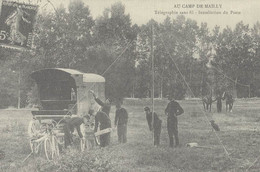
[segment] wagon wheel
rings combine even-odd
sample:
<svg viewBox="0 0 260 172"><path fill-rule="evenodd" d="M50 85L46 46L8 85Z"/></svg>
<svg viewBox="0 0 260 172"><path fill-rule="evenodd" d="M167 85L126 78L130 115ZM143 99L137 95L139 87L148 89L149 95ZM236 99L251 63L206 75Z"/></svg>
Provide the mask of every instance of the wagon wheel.
<svg viewBox="0 0 260 172"><path fill-rule="evenodd" d="M42 120L41 123L40 128L40 132L48 132L52 130L57 124L58 123L54 120Z"/></svg>
<svg viewBox="0 0 260 172"><path fill-rule="evenodd" d="M95 137L95 141L98 146L100 146L100 136L93 136Z"/></svg>
<svg viewBox="0 0 260 172"><path fill-rule="evenodd" d="M99 147L100 143L100 137L99 136L97 137L93 134L91 137L95 137L94 138L96 145L98 145ZM93 122L90 127L90 128L93 132L94 133L95 123ZM87 148L89 148L89 146L87 143ZM98 132L100 130L98 127Z"/></svg>
<svg viewBox="0 0 260 172"><path fill-rule="evenodd" d="M39 128L40 123L39 122L38 120L32 120L29 122L28 129L28 133L29 137L33 138L34 137L38 135L40 131Z"/></svg>
<svg viewBox="0 0 260 172"><path fill-rule="evenodd" d="M98 136L94 135L96 145L100 146L100 135ZM97 132L100 131L100 128L98 128Z"/></svg>
<svg viewBox="0 0 260 172"><path fill-rule="evenodd" d="M56 135L56 140L59 148L59 152L63 150L62 149L64 148L64 136L62 135L63 136L59 135L57 137Z"/></svg>
<svg viewBox="0 0 260 172"><path fill-rule="evenodd" d="M51 129L52 129L56 127L58 123L54 120L53 119L51 125Z"/></svg>
<svg viewBox="0 0 260 172"><path fill-rule="evenodd" d="M50 139L48 138L47 137L44 141L44 150L47 160L52 160L53 158L53 154L52 143Z"/></svg>
<svg viewBox="0 0 260 172"><path fill-rule="evenodd" d="M84 139L80 139L80 147L82 152L85 150L86 146L86 140Z"/></svg>

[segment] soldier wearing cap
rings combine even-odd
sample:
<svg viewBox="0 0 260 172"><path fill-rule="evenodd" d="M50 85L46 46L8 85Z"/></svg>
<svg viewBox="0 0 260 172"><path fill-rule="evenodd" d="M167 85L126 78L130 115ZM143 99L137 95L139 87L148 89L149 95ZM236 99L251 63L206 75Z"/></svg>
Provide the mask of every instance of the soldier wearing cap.
<svg viewBox="0 0 260 172"><path fill-rule="evenodd" d="M110 111L111 107L111 101L108 97L105 102L101 101L96 95L94 92L94 91L91 90L90 92L91 92L95 100L102 108L101 110L107 114L109 116Z"/></svg>
<svg viewBox="0 0 260 172"><path fill-rule="evenodd" d="M81 139L83 139L83 137L82 133L80 129L80 126L82 123L87 124L88 121L87 116L83 116L85 117L74 117L67 120L66 121L65 125L64 126L64 135L65 147L66 149L68 145L69 147L73 141L72 138L72 132L73 134L75 127L76 129L78 134Z"/></svg>
<svg viewBox="0 0 260 172"><path fill-rule="evenodd" d="M165 110L165 114L166 114L168 118L167 119L167 128L170 142L169 146L172 147L173 147L173 134L175 138L175 146L177 147L179 145L178 128L178 121L177 116L181 115L184 111L182 107L179 104L179 103L174 100L173 96L168 96L168 100L170 101L167 106Z"/></svg>
<svg viewBox="0 0 260 172"><path fill-rule="evenodd" d="M157 114L154 112L152 116L152 112L151 112L149 107L145 107L144 109L146 116L147 121L148 123L149 129L151 132L154 128L154 144L155 146L159 146L160 142L161 126L162 121L158 118ZM152 125L152 119L154 116L154 125Z"/></svg>

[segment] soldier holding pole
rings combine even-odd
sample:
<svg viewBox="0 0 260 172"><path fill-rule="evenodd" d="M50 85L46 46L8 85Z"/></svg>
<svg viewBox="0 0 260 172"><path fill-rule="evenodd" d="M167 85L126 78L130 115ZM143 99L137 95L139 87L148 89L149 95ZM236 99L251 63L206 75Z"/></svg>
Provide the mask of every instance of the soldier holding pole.
<svg viewBox="0 0 260 172"><path fill-rule="evenodd" d="M177 116L178 116L185 112L184 111L182 107L179 104L179 103L174 100L173 96L168 96L169 101L170 101L167 106L165 110L165 114L166 114L168 118L167 119L167 128L170 142L169 146L172 147L173 147L173 134L175 138L175 146L176 148L179 144L178 129L178 121Z"/></svg>
<svg viewBox="0 0 260 172"><path fill-rule="evenodd" d="M151 112L149 107L145 107L144 109L150 132L151 131L153 131L154 137L154 144L156 147L159 146L160 142L161 126L162 121L160 120L155 112L153 113ZM154 117L154 121L153 119Z"/></svg>

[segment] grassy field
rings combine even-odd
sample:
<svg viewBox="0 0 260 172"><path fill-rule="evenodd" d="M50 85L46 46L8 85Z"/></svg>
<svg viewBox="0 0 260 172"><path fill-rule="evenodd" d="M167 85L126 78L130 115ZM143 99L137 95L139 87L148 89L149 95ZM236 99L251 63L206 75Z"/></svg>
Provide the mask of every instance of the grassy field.
<svg viewBox="0 0 260 172"><path fill-rule="evenodd" d="M0 171L92 171L120 171L124 172L129 171L134 171L138 172L147 171L184 171L191 172L214 171L245 171L251 166L250 171L260 171L260 160L252 166L253 163L260 154L260 132L259 128L260 118L260 99L253 99L249 100L236 100L233 113L216 113L216 104L213 104L212 113L204 113L202 110L202 105L193 100L179 101L181 105L185 109L185 113L179 117L179 134L181 147L172 149L168 147L168 139L166 127L166 118L163 113L164 109L167 104L167 100L156 100L156 111L161 119L163 120L161 138L161 145L157 148L152 145L152 134L148 131L148 127L145 116L143 111L143 107L152 103L147 100L125 100L124 107L129 111L128 138L127 144L118 144L116 131L112 133L110 146L103 149L97 147L90 151L81 153L77 150L69 150L63 153L60 159L54 162L47 162L43 156L32 156L22 164L23 159L30 153L27 131L27 126L31 117L30 111L23 110L19 111L15 110L0 110L0 149L6 153L5 159L0 160ZM217 133L219 140L208 123L207 119L214 119L220 127L221 131ZM186 147L186 143L196 142L201 146L210 147L208 148L192 148ZM114 106L111 113L111 117L114 122ZM224 150L222 144L224 145L229 154L228 156Z"/></svg>

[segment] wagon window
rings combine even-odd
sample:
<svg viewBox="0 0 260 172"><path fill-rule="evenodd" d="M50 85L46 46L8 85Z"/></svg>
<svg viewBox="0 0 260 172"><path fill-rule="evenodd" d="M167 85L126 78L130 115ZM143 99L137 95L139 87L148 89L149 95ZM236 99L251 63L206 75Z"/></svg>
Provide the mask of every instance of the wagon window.
<svg viewBox="0 0 260 172"><path fill-rule="evenodd" d="M61 92L61 89L58 83L46 83L46 85L42 85L41 88L40 95L42 100L59 100L59 96Z"/></svg>
<svg viewBox="0 0 260 172"><path fill-rule="evenodd" d="M74 85L73 87L69 81L61 81L60 86L61 86L60 99L61 100L72 100L71 95L72 87L75 92L76 95L76 89Z"/></svg>

